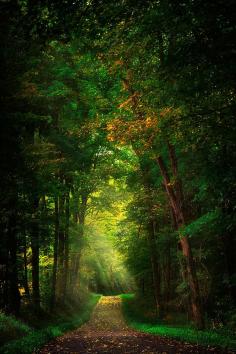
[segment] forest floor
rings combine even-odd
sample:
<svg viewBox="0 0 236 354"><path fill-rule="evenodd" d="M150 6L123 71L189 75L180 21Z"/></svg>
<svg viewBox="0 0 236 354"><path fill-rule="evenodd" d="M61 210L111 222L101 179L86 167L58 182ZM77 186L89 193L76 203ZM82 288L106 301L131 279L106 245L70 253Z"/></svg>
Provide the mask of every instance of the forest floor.
<svg viewBox="0 0 236 354"><path fill-rule="evenodd" d="M132 329L128 327L124 319L121 309L121 300L119 296L104 296L99 300L89 321L78 329L68 333L49 343L41 349L40 354L53 353L66 353L95 354L106 353L117 354L124 353L137 354L141 353L150 354L158 354L197 353L201 354L210 353L231 353L226 352L222 349L203 347L198 345L182 342L172 339L160 336L152 335L140 332Z"/></svg>

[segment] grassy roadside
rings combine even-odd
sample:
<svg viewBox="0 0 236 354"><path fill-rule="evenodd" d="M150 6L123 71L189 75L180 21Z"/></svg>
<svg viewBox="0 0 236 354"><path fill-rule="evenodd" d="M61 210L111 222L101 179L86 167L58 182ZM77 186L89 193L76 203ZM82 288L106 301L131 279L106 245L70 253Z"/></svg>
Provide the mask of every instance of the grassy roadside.
<svg viewBox="0 0 236 354"><path fill-rule="evenodd" d="M71 317L70 319L66 318L62 318L54 324L51 324L44 328L36 330L11 317L9 318L3 315L0 316L0 331L5 330L9 341L0 348L0 354L28 354L37 353L41 347L49 341L56 337L63 335L63 333L81 326L85 322L89 320L92 311L99 299L101 295L91 294L89 300L83 305L83 310ZM11 337L14 337L14 334L18 334L19 339L11 339Z"/></svg>
<svg viewBox="0 0 236 354"><path fill-rule="evenodd" d="M135 297L131 294L122 294L120 296L122 300L122 307L123 313L127 322L131 327L140 331L145 332L151 334L165 336L171 338L177 339L186 342L199 344L205 346L216 346L224 348L232 349L236 350L236 340L234 335L230 333L220 333L220 331L212 330L196 331L198 330L188 327L173 326L163 323L158 323L156 324L143 322L142 316L139 316L139 312L137 309L137 305L135 302Z"/></svg>

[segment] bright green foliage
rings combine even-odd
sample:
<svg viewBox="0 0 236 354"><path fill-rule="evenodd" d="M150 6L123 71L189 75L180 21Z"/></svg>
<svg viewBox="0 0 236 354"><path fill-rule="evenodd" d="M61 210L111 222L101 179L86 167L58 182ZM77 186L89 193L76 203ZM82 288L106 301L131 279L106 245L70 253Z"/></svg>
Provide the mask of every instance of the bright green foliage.
<svg viewBox="0 0 236 354"><path fill-rule="evenodd" d="M150 319L145 323L145 319L140 316L140 310L138 310L139 305L135 304L133 295L128 294L126 295L121 295L122 300L123 312L129 325L134 328L138 330L143 332L181 340L186 342L191 343L202 345L210 345L213 347L215 346L230 349L236 349L236 343L233 332L229 331L226 333L223 331L218 330L218 331L211 330L197 331L194 329L187 326L177 326L169 325L165 322L161 323L150 323Z"/></svg>

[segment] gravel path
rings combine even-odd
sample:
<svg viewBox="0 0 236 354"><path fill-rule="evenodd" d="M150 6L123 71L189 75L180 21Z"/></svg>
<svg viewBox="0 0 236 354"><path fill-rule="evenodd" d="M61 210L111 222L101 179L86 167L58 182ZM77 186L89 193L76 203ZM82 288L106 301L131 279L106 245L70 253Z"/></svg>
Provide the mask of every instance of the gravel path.
<svg viewBox="0 0 236 354"><path fill-rule="evenodd" d="M225 353L222 349L210 348L204 348L199 346L181 342L159 336L151 335L139 332L129 328L125 322L121 310L121 301L119 297L113 296L107 296L101 298L95 308L90 320L80 328L64 335L49 343L41 349L40 354L57 353L62 353L99 354L104 353L119 354L123 353L138 354L142 353L149 354L185 354L190 353L203 354L214 353L221 354Z"/></svg>

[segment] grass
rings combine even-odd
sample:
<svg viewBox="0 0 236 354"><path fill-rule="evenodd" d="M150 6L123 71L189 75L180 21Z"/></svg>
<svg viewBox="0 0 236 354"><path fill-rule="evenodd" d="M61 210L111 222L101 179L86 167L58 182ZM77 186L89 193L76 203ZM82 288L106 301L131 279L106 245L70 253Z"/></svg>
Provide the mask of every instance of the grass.
<svg viewBox="0 0 236 354"><path fill-rule="evenodd" d="M121 294L122 304L122 309L127 322L130 326L140 331L145 332L150 334L159 335L166 337L177 339L186 342L193 343L205 346L216 346L224 348L232 349L236 349L236 341L235 336L231 333L221 333L215 330L205 330L199 331L193 328L185 326L175 326L163 323L144 322L142 314L140 316L139 308L134 296L135 295L129 294Z"/></svg>
<svg viewBox="0 0 236 354"><path fill-rule="evenodd" d="M13 317L14 316L8 316L3 313L0 313L0 346L1 346L5 343L16 338L20 338L29 334L31 330L30 326L29 326Z"/></svg>
<svg viewBox="0 0 236 354"><path fill-rule="evenodd" d="M56 337L63 335L63 333L81 326L85 322L89 320L92 310L98 301L101 295L92 294L86 304L84 304L83 309L77 314L76 314L66 321L63 317L58 320L57 323L49 325L42 329L33 329L29 327L20 321L13 318L9 316L1 315L0 319L0 323L1 337L3 336L5 342L10 341L3 345L0 349L0 354L28 354L37 353L42 346L49 341ZM13 332L14 336L9 333Z"/></svg>

